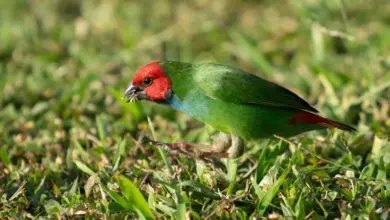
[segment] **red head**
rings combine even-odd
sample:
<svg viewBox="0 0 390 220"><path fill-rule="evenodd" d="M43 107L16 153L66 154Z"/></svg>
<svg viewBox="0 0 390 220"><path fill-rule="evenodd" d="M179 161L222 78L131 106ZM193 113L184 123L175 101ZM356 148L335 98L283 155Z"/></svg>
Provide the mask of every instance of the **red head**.
<svg viewBox="0 0 390 220"><path fill-rule="evenodd" d="M130 86L126 91L125 95L128 99L132 96L138 99L146 99L154 101L163 101L169 98L171 92L170 85L170 81L169 79L160 66L160 62L154 62L140 68L135 75Z"/></svg>

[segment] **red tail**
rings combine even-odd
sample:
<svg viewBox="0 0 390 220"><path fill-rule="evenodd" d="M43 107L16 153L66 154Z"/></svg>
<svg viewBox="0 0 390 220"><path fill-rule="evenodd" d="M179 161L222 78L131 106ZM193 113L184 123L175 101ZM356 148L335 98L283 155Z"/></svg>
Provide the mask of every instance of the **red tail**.
<svg viewBox="0 0 390 220"><path fill-rule="evenodd" d="M315 114L307 112L300 112L292 118L289 121L290 124L303 123L315 124L322 125L326 127L332 127L347 131L356 131L356 129L350 126L343 124L327 119Z"/></svg>

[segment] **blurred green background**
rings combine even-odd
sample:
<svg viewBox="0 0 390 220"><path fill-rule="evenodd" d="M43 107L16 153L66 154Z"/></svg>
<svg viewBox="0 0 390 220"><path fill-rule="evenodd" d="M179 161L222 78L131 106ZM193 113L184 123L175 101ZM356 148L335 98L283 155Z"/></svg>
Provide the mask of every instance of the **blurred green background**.
<svg viewBox="0 0 390 220"><path fill-rule="evenodd" d="M186 219L225 218L248 219L255 216L306 218L347 218L355 216L386 219L390 214L390 182L390 146L388 139L390 128L390 3L385 0L307 0L297 1L213 0L164 1L84 0L0 0L0 175L0 217L41 218L125 218L151 218ZM164 141L185 141L208 143L215 130L165 107L149 103L126 104L120 97L138 68L155 60L175 60L194 63L213 62L241 68L287 87L312 103L323 115L356 126L358 133L348 134L334 130L307 133L289 141L273 140L249 144L247 153L238 161L223 161L227 168L216 170L194 160L170 155L138 141L145 135ZM123 176L132 181L134 185L123 180Z"/></svg>

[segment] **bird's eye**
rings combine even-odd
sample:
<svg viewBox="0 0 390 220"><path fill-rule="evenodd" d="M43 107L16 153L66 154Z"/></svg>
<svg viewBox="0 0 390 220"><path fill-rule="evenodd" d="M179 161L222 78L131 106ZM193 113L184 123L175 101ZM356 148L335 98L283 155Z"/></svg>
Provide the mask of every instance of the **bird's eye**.
<svg viewBox="0 0 390 220"><path fill-rule="evenodd" d="M143 80L143 81L145 85L150 85L152 83L153 79L148 77Z"/></svg>

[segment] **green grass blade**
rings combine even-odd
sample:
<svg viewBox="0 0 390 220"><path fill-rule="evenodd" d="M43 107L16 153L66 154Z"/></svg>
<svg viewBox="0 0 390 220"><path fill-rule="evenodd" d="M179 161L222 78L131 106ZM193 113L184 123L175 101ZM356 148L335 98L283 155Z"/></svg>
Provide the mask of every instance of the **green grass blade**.
<svg viewBox="0 0 390 220"><path fill-rule="evenodd" d="M265 212L269 206L273 198L274 198L283 182L284 182L291 169L291 164L290 162L288 166L286 169L277 180L274 184L267 192L263 198L261 198L261 199L257 206L257 209L260 215L264 215Z"/></svg>
<svg viewBox="0 0 390 220"><path fill-rule="evenodd" d="M186 218L186 206L185 201L183 197L181 188L179 187L178 191L177 189L176 192L177 202L176 219L181 220L185 220Z"/></svg>
<svg viewBox="0 0 390 220"><path fill-rule="evenodd" d="M139 190L138 187L133 184L130 180L123 176L119 176L115 178L120 188L122 193L126 199L128 203L132 204L133 207L137 209L142 213L145 218L150 219L154 219L154 216L152 212L149 207L148 203L145 199L142 194Z"/></svg>
<svg viewBox="0 0 390 220"><path fill-rule="evenodd" d="M227 176L229 181L231 182L235 180L237 174L238 160L239 159L230 159L228 160L227 169L228 173Z"/></svg>
<svg viewBox="0 0 390 220"><path fill-rule="evenodd" d="M105 127L103 123L103 122L100 117L97 116L96 118L96 122L98 130L99 137L102 144L102 147L105 147L106 145L106 132Z"/></svg>
<svg viewBox="0 0 390 220"><path fill-rule="evenodd" d="M171 164L170 164L168 159L166 155L166 151L160 147L158 147L159 154L160 154L164 162L164 163L168 170L170 174L173 174L173 170ZM155 131L151 121L149 117L147 118L149 127L150 131L151 130L153 137L154 140L156 141Z"/></svg>
<svg viewBox="0 0 390 220"><path fill-rule="evenodd" d="M141 103L137 102L131 103L127 103L125 99L123 99L123 95L117 90L111 87L108 88L108 89L114 97L117 102L119 102L123 109L124 109L125 113L130 113L135 121L138 122L142 120L145 117L143 111Z"/></svg>
<svg viewBox="0 0 390 220"><path fill-rule="evenodd" d="M95 172L86 165L80 161L76 160L74 162L79 169L86 173L90 175L95 175Z"/></svg>
<svg viewBox="0 0 390 220"><path fill-rule="evenodd" d="M86 198L89 198L90 193L91 194L93 186L95 185L96 181L98 178L97 176L93 175L91 175L88 179L84 186L84 187Z"/></svg>
<svg viewBox="0 0 390 220"><path fill-rule="evenodd" d="M245 37L242 33L234 31L236 32L231 32L231 36L235 42L239 47L237 48L240 48L245 51L246 59L247 59L256 66L259 70L263 71L263 73L268 74L274 72L272 66L258 48L257 49L255 44L254 46L250 41L246 35Z"/></svg>
<svg viewBox="0 0 390 220"><path fill-rule="evenodd" d="M77 150L84 162L87 162L89 158L90 154L89 156L88 152L86 152L82 146L79 142L80 141L75 140L73 141L75 146Z"/></svg>
<svg viewBox="0 0 390 220"><path fill-rule="evenodd" d="M135 211L132 206L131 204L130 204L123 198L118 194L115 192L111 190L107 187L103 185L100 185L114 201L119 204L125 209L129 211Z"/></svg>
<svg viewBox="0 0 390 220"><path fill-rule="evenodd" d="M78 176L74 181L70 190L69 189L69 194L72 195L74 195L76 192L78 188Z"/></svg>
<svg viewBox="0 0 390 220"><path fill-rule="evenodd" d="M7 149L4 147L2 147L0 154L1 152L1 161L2 161L4 165L8 166L11 165L11 160L10 162L9 156L7 152Z"/></svg>

